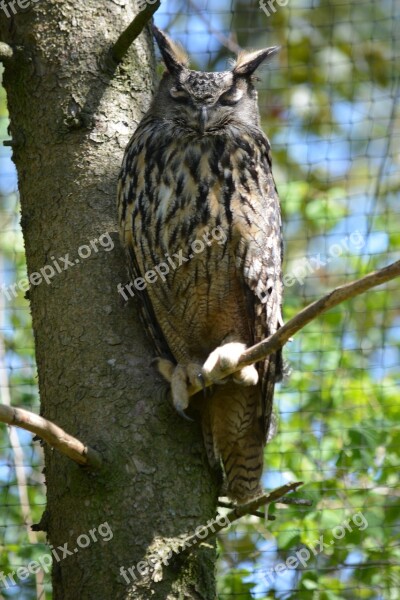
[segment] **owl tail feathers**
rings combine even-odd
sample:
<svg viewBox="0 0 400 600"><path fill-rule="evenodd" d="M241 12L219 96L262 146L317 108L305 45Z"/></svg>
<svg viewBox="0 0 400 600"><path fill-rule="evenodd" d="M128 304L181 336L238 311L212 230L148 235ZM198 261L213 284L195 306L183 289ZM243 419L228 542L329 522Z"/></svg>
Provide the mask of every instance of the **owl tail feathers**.
<svg viewBox="0 0 400 600"><path fill-rule="evenodd" d="M260 397L260 390L258 386L244 387L230 382L222 386L217 386L211 398L207 400L207 404L203 413L203 432L206 449L211 466L216 466L222 462L225 478L227 495L233 500L240 504L246 503L261 493L260 481L263 468L263 452L264 444L260 416L258 411L261 404Z"/></svg>

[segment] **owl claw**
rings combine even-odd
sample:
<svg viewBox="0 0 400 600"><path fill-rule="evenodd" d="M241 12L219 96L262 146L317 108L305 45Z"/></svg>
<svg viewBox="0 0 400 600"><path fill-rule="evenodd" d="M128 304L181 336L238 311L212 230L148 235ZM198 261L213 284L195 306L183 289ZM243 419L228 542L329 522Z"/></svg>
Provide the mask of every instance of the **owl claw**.
<svg viewBox="0 0 400 600"><path fill-rule="evenodd" d="M181 417L187 421L192 422L194 422L194 420L187 415L182 408L176 405L174 405L174 407L177 412Z"/></svg>
<svg viewBox="0 0 400 600"><path fill-rule="evenodd" d="M207 394L207 388L205 382L205 378L202 372L200 372L199 374L198 372L197 378L199 381L202 387L203 397L206 398Z"/></svg>
<svg viewBox="0 0 400 600"><path fill-rule="evenodd" d="M200 365L195 363L190 363L186 365L180 364L176 365L167 359L159 357L153 361L153 364L163 376L171 384L171 389L173 405L175 409L181 417L188 421L194 422L192 418L188 417L184 411L189 405L189 398L188 389L189 385L196 386L200 380L204 393L206 389L205 380Z"/></svg>

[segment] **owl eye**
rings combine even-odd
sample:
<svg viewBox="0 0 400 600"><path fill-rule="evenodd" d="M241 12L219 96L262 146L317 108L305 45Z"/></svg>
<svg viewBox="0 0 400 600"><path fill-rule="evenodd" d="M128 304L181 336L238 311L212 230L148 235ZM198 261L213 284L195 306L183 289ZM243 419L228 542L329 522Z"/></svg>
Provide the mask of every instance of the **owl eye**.
<svg viewBox="0 0 400 600"><path fill-rule="evenodd" d="M188 102L189 98L188 94L181 88L175 87L174 87L170 89L170 93L171 97L175 99L177 102L184 103Z"/></svg>
<svg viewBox="0 0 400 600"><path fill-rule="evenodd" d="M220 96L219 100L220 104L228 106L232 106L238 103L240 99L241 99L243 95L243 91L239 89L231 89L226 92Z"/></svg>

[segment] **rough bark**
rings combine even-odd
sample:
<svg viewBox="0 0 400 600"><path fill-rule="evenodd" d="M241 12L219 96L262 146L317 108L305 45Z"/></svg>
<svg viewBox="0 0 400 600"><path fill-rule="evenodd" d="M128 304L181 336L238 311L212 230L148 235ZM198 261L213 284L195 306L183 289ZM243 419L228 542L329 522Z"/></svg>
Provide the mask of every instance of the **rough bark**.
<svg viewBox="0 0 400 600"><path fill-rule="evenodd" d="M1 39L13 48L13 56L6 61L4 81L8 96L14 159L18 172L28 273L36 272L69 253L69 260L80 262L55 275L49 284L32 285L30 296L43 415L103 454L105 466L97 473L86 470L58 453L46 449L47 509L42 523L54 548L66 544L73 552L78 537L107 521L114 535L110 541L100 540L53 564L54 599L196 598L209 600L215 597L214 578L215 547L205 545L183 554L163 570L163 580L156 582L146 575L128 584L119 571L145 560L153 548L161 547L163 539L186 534L215 516L216 482L207 465L198 424L182 421L167 402L165 388L150 366L152 351L138 320L135 303L122 307L116 284L126 282L125 262L117 234L115 202L116 181L124 147L148 104L154 81L154 59L152 42L147 29L137 40L120 67L108 59L110 47L135 14L135 4L127 0L40 0L11 18L0 13ZM99 245L87 259L79 258L78 249L109 231L115 248L109 251Z"/></svg>

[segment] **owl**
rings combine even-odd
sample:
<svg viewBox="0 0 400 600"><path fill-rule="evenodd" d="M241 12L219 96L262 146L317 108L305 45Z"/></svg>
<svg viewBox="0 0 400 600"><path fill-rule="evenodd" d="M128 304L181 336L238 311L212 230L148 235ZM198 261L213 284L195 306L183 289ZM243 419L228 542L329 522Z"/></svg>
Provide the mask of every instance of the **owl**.
<svg viewBox="0 0 400 600"><path fill-rule="evenodd" d="M206 450L211 466L223 469L226 493L237 503L245 503L260 493L264 447L273 427L272 409L274 386L281 373L281 356L279 352L255 365L247 366L221 381L221 369L236 366L243 351L276 331L281 326L282 284L282 245L280 204L272 173L269 141L261 129L254 78L255 70L278 52L278 47L240 53L230 70L211 73L191 70L186 52L155 26L154 32L166 69L150 107L138 126L126 149L119 178L118 195L119 222L122 241L126 250L130 280L130 292L139 298L141 315L154 346L156 367L170 384L173 404L180 414L195 413L201 421ZM188 387L205 377L214 382L210 393L199 393L189 400Z"/></svg>

